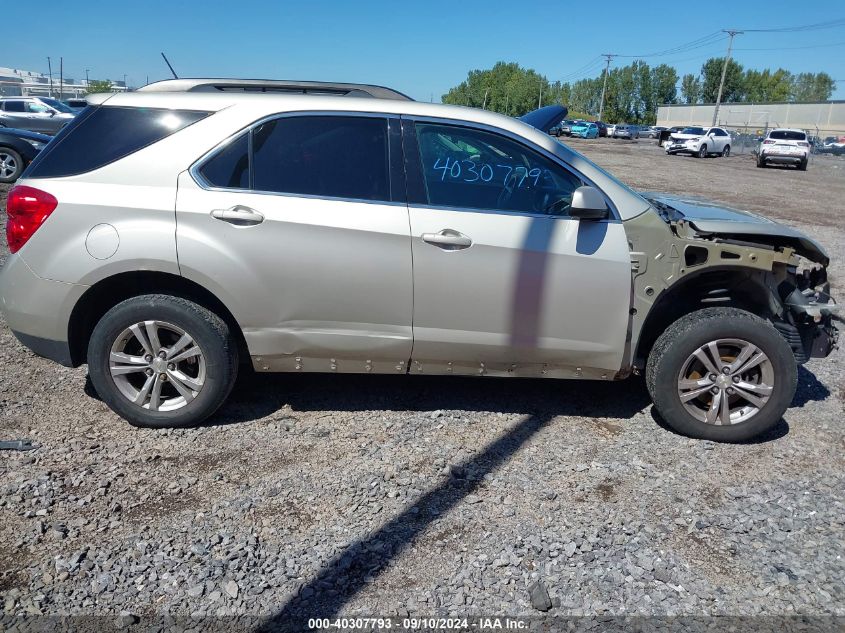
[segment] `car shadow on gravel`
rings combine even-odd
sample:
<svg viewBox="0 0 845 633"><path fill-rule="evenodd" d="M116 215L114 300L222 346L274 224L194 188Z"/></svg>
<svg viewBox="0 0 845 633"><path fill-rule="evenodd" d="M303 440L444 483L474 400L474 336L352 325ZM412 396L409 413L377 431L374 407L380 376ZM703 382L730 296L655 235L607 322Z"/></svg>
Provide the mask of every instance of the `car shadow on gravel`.
<svg viewBox="0 0 845 633"><path fill-rule="evenodd" d="M540 379L470 378L441 376L384 376L313 374L266 374L250 372L240 377L227 403L205 425L215 426L254 421L271 415L288 405L291 410L300 412L331 411L361 412L368 411L468 411L522 414L539 413L602 419L608 418L629 419L648 406L650 401L642 380L635 378L619 382L575 381Z"/></svg>
<svg viewBox="0 0 845 633"><path fill-rule="evenodd" d="M365 538L352 543L325 565L316 576L256 629L261 632L310 630L307 625L310 618L332 618L338 614L344 605L377 576L386 570L397 556L423 534L429 525L439 517L449 511L477 489L486 474L491 473L508 460L554 417L546 412L528 415L472 458L466 460L453 469L454 475L421 497L417 502Z"/></svg>

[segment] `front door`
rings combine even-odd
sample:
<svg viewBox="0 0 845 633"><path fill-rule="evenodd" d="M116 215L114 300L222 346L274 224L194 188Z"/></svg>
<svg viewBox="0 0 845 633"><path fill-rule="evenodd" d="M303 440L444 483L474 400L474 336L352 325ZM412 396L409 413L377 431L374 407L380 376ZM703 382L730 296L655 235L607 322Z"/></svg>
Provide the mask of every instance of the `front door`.
<svg viewBox="0 0 845 633"><path fill-rule="evenodd" d="M621 367L628 323L631 279L629 250L622 223L614 219L591 221L570 218L567 213L573 190L585 184L579 175L542 152L502 133L447 124L404 121L405 145L408 158L408 187L414 269L414 343L411 372L523 375L540 375L560 377L610 377Z"/></svg>
<svg viewBox="0 0 845 633"><path fill-rule="evenodd" d="M392 148L387 117L329 116L284 116L261 123L227 144L188 173L180 175L177 204L177 244L181 274L212 290L230 309L243 330L256 370L266 370L404 373L411 349L412 277L408 214L404 199L404 183L391 177L390 156L401 152L397 130Z"/></svg>

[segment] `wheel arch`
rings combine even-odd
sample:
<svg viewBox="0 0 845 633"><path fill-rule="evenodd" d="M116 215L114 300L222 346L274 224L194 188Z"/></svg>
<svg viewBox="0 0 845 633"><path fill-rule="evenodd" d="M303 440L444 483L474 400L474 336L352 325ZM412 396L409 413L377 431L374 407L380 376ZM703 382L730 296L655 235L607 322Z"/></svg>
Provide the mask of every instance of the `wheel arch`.
<svg viewBox="0 0 845 633"><path fill-rule="evenodd" d="M116 274L98 281L87 290L77 302L71 312L68 324L68 342L73 366L78 366L85 362L89 340L96 324L109 309L126 299L145 294L168 294L190 300L212 311L225 321L237 341L241 359L249 359L249 353L241 327L227 306L212 292L195 282L175 274L157 271L131 271Z"/></svg>
<svg viewBox="0 0 845 633"><path fill-rule="evenodd" d="M674 322L692 312L709 307L735 307L769 320L775 311L771 291L758 272L728 267L717 267L691 273L662 293L651 306L635 343L634 363L636 367L643 367L658 337Z"/></svg>

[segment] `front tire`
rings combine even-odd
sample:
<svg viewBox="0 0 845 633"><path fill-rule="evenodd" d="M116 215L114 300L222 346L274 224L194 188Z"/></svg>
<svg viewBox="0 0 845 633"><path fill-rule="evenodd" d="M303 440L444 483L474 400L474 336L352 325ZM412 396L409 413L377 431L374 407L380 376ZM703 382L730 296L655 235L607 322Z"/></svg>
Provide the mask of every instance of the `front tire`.
<svg viewBox="0 0 845 633"><path fill-rule="evenodd" d="M706 144L701 146L697 154L697 157L702 159L707 157L707 148Z"/></svg>
<svg viewBox="0 0 845 633"><path fill-rule="evenodd" d="M226 323L216 314L197 304L182 298L166 295L152 294L130 298L110 309L96 325L89 342L87 357L91 381L98 394L110 408L134 426L155 428L192 426L201 422L216 411L229 395L237 376L238 360L238 347Z"/></svg>
<svg viewBox="0 0 845 633"><path fill-rule="evenodd" d="M8 147L0 147L0 183L11 183L16 181L24 170L24 160L18 152Z"/></svg>
<svg viewBox="0 0 845 633"><path fill-rule="evenodd" d="M649 356L646 369L646 383L656 409L673 430L691 437L724 442L746 441L776 426L793 399L797 383L797 368L793 352L781 334L767 321L744 310L724 307L704 309L688 314L671 325L657 340Z"/></svg>

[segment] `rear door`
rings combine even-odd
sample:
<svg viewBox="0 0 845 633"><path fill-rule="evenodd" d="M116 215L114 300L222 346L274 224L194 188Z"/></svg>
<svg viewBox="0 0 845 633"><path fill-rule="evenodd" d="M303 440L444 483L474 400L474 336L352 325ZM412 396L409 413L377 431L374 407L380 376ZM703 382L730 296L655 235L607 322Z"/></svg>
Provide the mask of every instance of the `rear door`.
<svg viewBox="0 0 845 633"><path fill-rule="evenodd" d="M581 221L567 216L573 190L585 183L584 177L547 154L502 131L456 125L448 122L403 120L414 267L414 343L411 372L554 376L559 377L610 376L621 366L627 328L631 281L629 251L623 225L617 220Z"/></svg>
<svg viewBox="0 0 845 633"><path fill-rule="evenodd" d="M260 122L218 149L180 177L177 202L177 243L181 273L215 292L226 303L242 327L257 370L372 372L404 372L411 351L412 277L408 213L404 195L398 117L318 114L276 117Z"/></svg>
<svg viewBox="0 0 845 633"><path fill-rule="evenodd" d="M40 131L39 129L33 128L30 124L30 118L25 106L26 102L23 100L6 100L2 102L2 122L6 127L24 129L30 129L34 131Z"/></svg>

